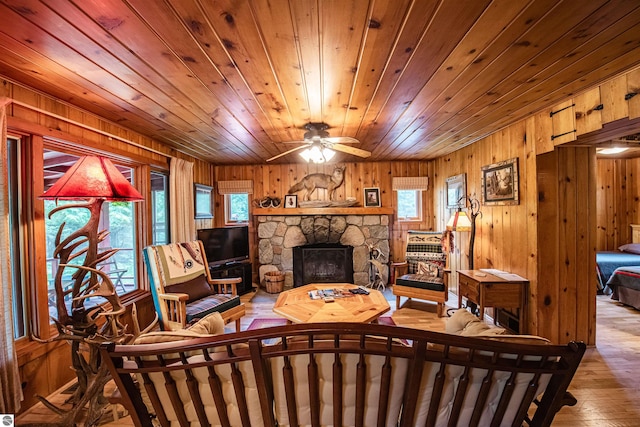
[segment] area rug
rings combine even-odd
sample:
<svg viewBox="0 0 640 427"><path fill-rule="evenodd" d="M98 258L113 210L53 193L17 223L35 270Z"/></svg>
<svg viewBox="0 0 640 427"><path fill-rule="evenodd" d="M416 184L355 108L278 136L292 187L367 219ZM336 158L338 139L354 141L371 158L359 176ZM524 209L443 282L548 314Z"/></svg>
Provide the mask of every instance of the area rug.
<svg viewBox="0 0 640 427"><path fill-rule="evenodd" d="M270 327L283 326L287 324L287 320L283 318L259 318L253 320L250 324L247 330L252 330ZM389 316L383 316L378 319L378 324L386 325L391 326L396 326L394 320Z"/></svg>

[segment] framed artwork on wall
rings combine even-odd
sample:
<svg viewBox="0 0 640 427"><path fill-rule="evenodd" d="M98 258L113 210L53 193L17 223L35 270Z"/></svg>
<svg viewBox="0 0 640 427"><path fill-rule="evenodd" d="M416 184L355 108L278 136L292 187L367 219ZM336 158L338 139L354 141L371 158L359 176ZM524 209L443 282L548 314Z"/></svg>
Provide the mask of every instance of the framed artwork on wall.
<svg viewBox="0 0 640 427"><path fill-rule="evenodd" d="M297 195L285 195L285 203L284 207L287 208L297 208Z"/></svg>
<svg viewBox="0 0 640 427"><path fill-rule="evenodd" d="M452 176L446 179L446 200L447 208L452 209L459 207L460 199L466 196L466 174L463 173L458 175Z"/></svg>
<svg viewBox="0 0 640 427"><path fill-rule="evenodd" d="M515 205L519 204L518 172L518 158L512 158L504 161L482 167L482 178L481 182L482 188L482 203L485 205Z"/></svg>
<svg viewBox="0 0 640 427"><path fill-rule="evenodd" d="M379 188L364 188L364 199L365 207L380 207L381 205Z"/></svg>
<svg viewBox="0 0 640 427"><path fill-rule="evenodd" d="M213 218L213 204L212 193L213 187L208 186L200 184L194 184L195 219L208 219Z"/></svg>

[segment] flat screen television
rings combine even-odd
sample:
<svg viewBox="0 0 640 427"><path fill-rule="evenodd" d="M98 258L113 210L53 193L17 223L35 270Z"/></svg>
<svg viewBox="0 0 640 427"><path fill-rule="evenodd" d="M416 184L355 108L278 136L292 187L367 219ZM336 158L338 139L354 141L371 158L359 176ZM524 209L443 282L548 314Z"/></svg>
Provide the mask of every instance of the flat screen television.
<svg viewBox="0 0 640 427"><path fill-rule="evenodd" d="M209 266L216 266L240 262L249 258L249 243L248 226L238 226L236 227L227 227L204 229L198 230L198 239L202 241Z"/></svg>

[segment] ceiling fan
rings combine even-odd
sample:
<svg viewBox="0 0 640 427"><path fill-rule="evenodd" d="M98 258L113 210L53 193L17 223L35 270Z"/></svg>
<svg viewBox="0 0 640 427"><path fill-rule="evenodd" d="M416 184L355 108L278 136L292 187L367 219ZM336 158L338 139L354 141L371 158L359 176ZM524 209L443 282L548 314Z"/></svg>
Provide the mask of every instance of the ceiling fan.
<svg viewBox="0 0 640 427"><path fill-rule="evenodd" d="M286 151L266 160L268 162L272 161L296 151L301 150L305 150L300 153L307 162L322 163L330 160L337 151L365 158L371 157L371 152L342 144L355 143L360 143L357 139L350 137L330 137L327 131L329 127L326 123L308 123L303 127L308 130L304 135L304 140L300 141L291 141L286 143L293 143L302 145Z"/></svg>

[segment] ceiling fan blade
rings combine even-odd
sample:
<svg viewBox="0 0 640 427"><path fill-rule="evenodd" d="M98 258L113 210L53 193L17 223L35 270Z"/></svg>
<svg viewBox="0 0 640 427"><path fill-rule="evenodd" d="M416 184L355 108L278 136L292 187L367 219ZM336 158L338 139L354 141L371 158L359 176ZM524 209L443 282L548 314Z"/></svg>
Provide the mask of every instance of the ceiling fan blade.
<svg viewBox="0 0 640 427"><path fill-rule="evenodd" d="M361 149L349 146L338 144L334 144L329 147L329 148L349 154L350 154L364 158L367 158L371 156L371 152Z"/></svg>
<svg viewBox="0 0 640 427"><path fill-rule="evenodd" d="M304 140L296 140L292 141L283 141L279 143L286 144L310 144L310 141Z"/></svg>
<svg viewBox="0 0 640 427"><path fill-rule="evenodd" d="M309 146L308 144L303 144L305 145L302 145L286 151L277 155L266 160L266 162L268 162L272 161L289 154L296 151L300 150Z"/></svg>
<svg viewBox="0 0 640 427"><path fill-rule="evenodd" d="M349 137L327 137L322 139L325 141L333 144L338 143L343 143L341 144L350 143L359 143L360 141L355 138Z"/></svg>

